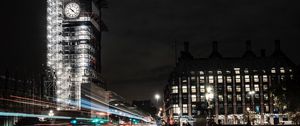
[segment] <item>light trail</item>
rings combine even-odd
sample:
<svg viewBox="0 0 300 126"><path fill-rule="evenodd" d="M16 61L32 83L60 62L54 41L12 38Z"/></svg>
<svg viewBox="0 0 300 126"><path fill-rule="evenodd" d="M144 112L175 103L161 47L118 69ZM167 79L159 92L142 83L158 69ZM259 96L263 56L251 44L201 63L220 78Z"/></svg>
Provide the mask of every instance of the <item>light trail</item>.
<svg viewBox="0 0 300 126"><path fill-rule="evenodd" d="M48 104L50 104L56 106L56 104L55 103L43 101L35 99L29 98L18 96L11 95L9 96L15 98L19 99L28 100L32 101L37 102Z"/></svg>
<svg viewBox="0 0 300 126"><path fill-rule="evenodd" d="M46 105L34 103L23 101L10 99L2 98L0 98L0 100L3 100L17 103L25 104L37 106L41 106L45 107ZM49 107L56 108L56 106L47 106Z"/></svg>
<svg viewBox="0 0 300 126"><path fill-rule="evenodd" d="M100 104L83 99L81 99L81 103L82 108L90 110L92 110L91 111L76 110L78 111L88 113L92 113L90 112L92 111L101 112L107 113L130 118L133 118L144 121L145 122L152 122L149 120L145 119L146 117L129 111L125 109L115 106L109 104L97 99L97 98L87 95L85 96L95 101L96 101L102 104ZM24 97L11 95L12 98L17 98L15 99L17 100L13 99L0 98L0 100L4 100L23 104L27 104L36 106L40 106L54 108L56 109L57 107L54 103L38 100ZM18 116L26 116L31 117L29 116L36 117L44 117L45 115L28 114L22 113L17 115ZM71 117L57 116L55 117L60 118L69 118ZM79 118L82 120L91 120L88 118ZM71 101L70 105L71 104L76 104ZM38 102L36 103L30 103L32 102ZM8 114L9 116L9 113L5 113ZM16 114L18 113L13 113ZM0 115L1 117L1 113Z"/></svg>
<svg viewBox="0 0 300 126"><path fill-rule="evenodd" d="M31 114L21 113L5 112L0 112L0 116L4 116L19 117L30 117L34 118L32 117L41 118L46 118L61 119L72 119L72 117L64 116L51 116L47 115ZM89 118L76 118L74 119L81 120L92 120Z"/></svg>

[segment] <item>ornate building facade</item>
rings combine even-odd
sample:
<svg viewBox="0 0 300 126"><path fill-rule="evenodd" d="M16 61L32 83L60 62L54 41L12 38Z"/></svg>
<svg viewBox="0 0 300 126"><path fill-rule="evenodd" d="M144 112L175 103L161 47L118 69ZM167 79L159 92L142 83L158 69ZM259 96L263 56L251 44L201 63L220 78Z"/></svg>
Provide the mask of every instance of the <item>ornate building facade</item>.
<svg viewBox="0 0 300 126"><path fill-rule="evenodd" d="M245 123L245 118L244 114L250 111L255 113L256 123L261 124L269 121L274 123L274 113L278 111L274 106L274 99L270 92L271 85L280 85L284 86L288 80L293 79L295 66L293 62L280 50L280 41L276 40L275 43L275 50L270 56L266 56L265 50L261 50L261 55L257 56L252 50L250 41L246 41L246 52L240 57L223 57L218 50L218 43L213 41L213 50L209 58L194 58L189 51L189 45L186 41L184 48L174 70L170 75L169 82L164 90L164 98L166 113L170 120L179 121L191 121L198 115L205 113L209 113L207 108L211 108L210 112L216 122L219 121L224 124L240 124Z"/></svg>

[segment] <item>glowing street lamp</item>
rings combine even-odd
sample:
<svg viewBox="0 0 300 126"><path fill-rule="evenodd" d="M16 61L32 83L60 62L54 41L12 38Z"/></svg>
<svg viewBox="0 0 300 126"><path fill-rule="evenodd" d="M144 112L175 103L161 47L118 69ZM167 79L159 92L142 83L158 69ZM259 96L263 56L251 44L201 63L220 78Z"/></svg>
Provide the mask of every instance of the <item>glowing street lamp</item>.
<svg viewBox="0 0 300 126"><path fill-rule="evenodd" d="M54 115L54 114L53 110L50 110L48 114L49 118L51 122L52 125L52 118Z"/></svg>
<svg viewBox="0 0 300 126"><path fill-rule="evenodd" d="M160 100L160 95L159 94L155 94L154 98L156 99L157 103L158 103L159 98Z"/></svg>
<svg viewBox="0 0 300 126"><path fill-rule="evenodd" d="M48 116L53 117L54 115L54 114L53 110L50 110L48 114Z"/></svg>
<svg viewBox="0 0 300 126"><path fill-rule="evenodd" d="M209 85L206 89L207 93L205 94L206 100L208 104L207 108L208 110L208 115L209 113L208 117L209 121L208 123L210 124L212 120L212 103L211 103L214 97L214 95L213 88L210 86Z"/></svg>

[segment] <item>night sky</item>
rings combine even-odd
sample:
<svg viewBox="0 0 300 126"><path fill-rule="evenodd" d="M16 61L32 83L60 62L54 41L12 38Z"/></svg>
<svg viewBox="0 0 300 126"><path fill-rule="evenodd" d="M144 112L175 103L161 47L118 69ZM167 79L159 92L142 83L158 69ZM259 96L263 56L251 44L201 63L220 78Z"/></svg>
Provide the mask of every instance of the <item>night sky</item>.
<svg viewBox="0 0 300 126"><path fill-rule="evenodd" d="M245 40L252 40L253 50L259 55L259 50L263 48L267 50L267 54L273 53L274 45L274 40L280 39L282 49L296 64L300 63L299 51L300 33L300 15L299 0L209 0L108 0L109 7L103 10L103 19L110 31L103 33L102 46L103 74L108 82L108 88L116 92L130 100L137 99L153 99L153 95L158 92L162 93L164 85L166 84L169 73L174 65L174 46L173 42L176 41L180 51L181 50L183 41L189 41L191 46L191 52L196 57L207 57L211 51L211 42L215 40L219 42L220 52L225 56L240 56L245 50ZM46 49L46 0L21 0L17 1L7 0L1 3L1 37L0 54L1 58L0 71L3 75L6 69L10 71L29 76L34 73L41 71L41 64L45 63Z"/></svg>

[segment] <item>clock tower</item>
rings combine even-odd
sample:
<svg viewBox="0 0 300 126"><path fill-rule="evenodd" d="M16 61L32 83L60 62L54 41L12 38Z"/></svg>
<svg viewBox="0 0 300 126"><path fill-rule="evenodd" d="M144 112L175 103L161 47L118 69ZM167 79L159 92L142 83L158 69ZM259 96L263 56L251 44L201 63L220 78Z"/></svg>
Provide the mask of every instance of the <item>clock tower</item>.
<svg viewBox="0 0 300 126"><path fill-rule="evenodd" d="M103 0L47 0L47 65L55 76L53 79L53 84L55 91L55 100L60 110L77 110L81 109L83 100L85 100L85 96L91 92L91 87L96 86L100 87L103 83L100 76L101 70L101 32L103 31L100 24L102 24L101 19L101 7Z"/></svg>

